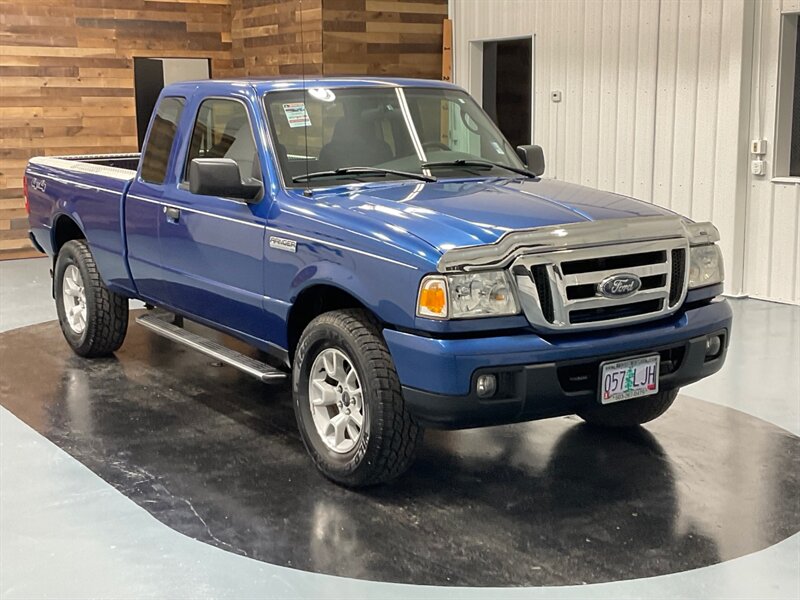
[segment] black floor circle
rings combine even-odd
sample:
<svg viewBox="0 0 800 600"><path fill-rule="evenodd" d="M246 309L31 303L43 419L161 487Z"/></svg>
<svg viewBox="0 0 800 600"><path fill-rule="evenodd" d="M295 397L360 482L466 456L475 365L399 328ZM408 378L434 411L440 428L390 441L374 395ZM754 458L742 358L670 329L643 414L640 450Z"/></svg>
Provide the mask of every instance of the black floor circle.
<svg viewBox="0 0 800 600"><path fill-rule="evenodd" d="M268 386L131 324L126 342L114 358L89 361L71 354L56 323L50 322L0 334L0 386L2 405L172 528L197 539L258 560L304 570L371 580L424 584L486 586L560 585L612 581L673 573L724 561L768 547L800 530L800 439L775 426L735 410L681 396L665 416L639 430L612 433L596 430L573 418L458 432L428 431L417 461L408 474L391 485L354 493L338 487L319 476L306 454L296 428L288 385Z"/></svg>

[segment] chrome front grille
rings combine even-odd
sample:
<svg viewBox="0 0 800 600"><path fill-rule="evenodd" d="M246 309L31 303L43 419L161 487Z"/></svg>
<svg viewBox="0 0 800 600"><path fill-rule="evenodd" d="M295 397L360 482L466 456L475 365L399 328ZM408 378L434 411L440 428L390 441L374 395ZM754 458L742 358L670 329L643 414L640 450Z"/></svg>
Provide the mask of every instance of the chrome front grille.
<svg viewBox="0 0 800 600"><path fill-rule="evenodd" d="M668 315L679 307L686 295L688 242L685 238L666 239L536 253L523 253L515 259L511 266L511 271L515 278L522 308L531 324L541 329L558 331L581 330L604 327L610 324L632 324ZM634 292L622 297L609 297L602 292L602 284L619 276L637 281L640 287Z"/></svg>

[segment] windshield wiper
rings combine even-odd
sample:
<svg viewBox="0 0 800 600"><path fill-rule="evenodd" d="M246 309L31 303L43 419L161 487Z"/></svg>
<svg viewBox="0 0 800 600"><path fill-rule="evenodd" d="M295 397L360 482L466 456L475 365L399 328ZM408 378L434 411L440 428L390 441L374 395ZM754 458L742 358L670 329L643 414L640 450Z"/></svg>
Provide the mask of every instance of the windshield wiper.
<svg viewBox="0 0 800 600"><path fill-rule="evenodd" d="M471 159L456 159L458 160L427 162L422 164L421 168L454 167L479 167L490 168L497 167L532 178L538 177L529 170L487 160Z"/></svg>
<svg viewBox="0 0 800 600"><path fill-rule="evenodd" d="M331 170L315 172L297 175L292 178L292 182L301 182L319 178L353 175L370 176L378 176L395 175L410 179L414 179L427 182L434 182L438 180L434 177L405 171L375 167L357 167L345 167Z"/></svg>

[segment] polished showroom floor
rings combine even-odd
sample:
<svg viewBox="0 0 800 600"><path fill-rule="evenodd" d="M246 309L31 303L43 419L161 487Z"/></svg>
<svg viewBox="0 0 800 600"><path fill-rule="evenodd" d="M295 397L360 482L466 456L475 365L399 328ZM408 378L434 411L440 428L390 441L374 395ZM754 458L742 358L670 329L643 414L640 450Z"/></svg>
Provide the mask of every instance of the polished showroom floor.
<svg viewBox="0 0 800 600"><path fill-rule="evenodd" d="M489 586L494 597L677 597L798 598L800 587L800 308L752 300L734 300L735 327L727 366L718 375L686 389L668 414L638 431L612 435L596 431L571 418L460 432L429 432L417 462L406 476L387 487L352 493L328 483L312 468L297 434L286 385L267 387L132 324L125 344L115 358L87 362L71 354L54 320L46 260L0 262L0 597L413 597L484 596Z"/></svg>

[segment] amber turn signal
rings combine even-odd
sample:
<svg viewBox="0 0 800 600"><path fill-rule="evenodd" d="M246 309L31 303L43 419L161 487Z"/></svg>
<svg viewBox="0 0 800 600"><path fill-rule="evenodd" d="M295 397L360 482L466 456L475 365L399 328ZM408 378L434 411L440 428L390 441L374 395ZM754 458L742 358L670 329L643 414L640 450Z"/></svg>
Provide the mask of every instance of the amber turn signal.
<svg viewBox="0 0 800 600"><path fill-rule="evenodd" d="M447 318L448 314L447 305L447 295L446 280L440 276L429 276L422 280L419 293L417 311L418 316L438 318Z"/></svg>

